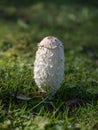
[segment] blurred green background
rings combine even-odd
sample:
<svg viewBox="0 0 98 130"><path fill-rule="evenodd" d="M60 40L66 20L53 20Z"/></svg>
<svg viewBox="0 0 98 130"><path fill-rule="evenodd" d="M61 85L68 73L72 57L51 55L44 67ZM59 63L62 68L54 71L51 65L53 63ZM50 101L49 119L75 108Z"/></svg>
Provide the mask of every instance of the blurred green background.
<svg viewBox="0 0 98 130"><path fill-rule="evenodd" d="M76 1L68 0L56 0L58 1L53 0L47 1L49 0L35 0L37 1L31 0L20 0L22 1L13 0L7 1L9 0L1 0L0 3L0 23L1 27L0 32L0 37L5 36L6 38L6 34L13 35L14 35L14 39L16 39L16 37L21 37L21 35L28 39L30 39L32 43L34 43L38 42L44 37L48 35L52 35L56 36L64 42L65 46L69 46L75 45L73 47L77 46L81 44L82 45L89 44L97 46L97 38L98 30L97 32L98 22L98 8L97 10L98 3L96 0L90 1L92 0L74 0ZM24 35L29 35L25 37ZM12 40L11 37L10 40Z"/></svg>

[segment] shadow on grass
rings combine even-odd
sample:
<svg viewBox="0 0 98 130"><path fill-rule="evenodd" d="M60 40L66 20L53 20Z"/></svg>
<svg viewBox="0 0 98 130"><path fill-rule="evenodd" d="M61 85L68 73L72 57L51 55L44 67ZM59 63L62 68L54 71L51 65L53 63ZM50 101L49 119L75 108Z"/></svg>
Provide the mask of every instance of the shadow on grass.
<svg viewBox="0 0 98 130"><path fill-rule="evenodd" d="M58 97L60 94L60 100L65 101L65 102L71 99L76 99L74 98L82 99L86 102L90 102L89 103L93 101L96 102L96 100L98 100L97 94L93 93L93 94L87 91L87 88L86 90L83 86L83 88L77 87L69 88L67 86L65 90L61 90L59 94L58 92Z"/></svg>
<svg viewBox="0 0 98 130"><path fill-rule="evenodd" d="M7 93L2 93L2 96L0 93L0 99L2 99L2 104L4 108L4 109L8 109L11 104L12 108L23 108L25 105L26 109L27 109L31 110L32 108L32 112L34 112L39 113L39 112L42 108L46 111L48 111L52 113L57 108L59 108L59 112L62 111L60 112L66 111L64 110L68 108L69 115L71 114L72 110L81 106L86 106L87 104L91 104L96 105L98 100L98 93L94 94L93 92L93 94L87 91L86 89L78 87L70 88L67 87L64 89L61 88L58 92L53 99L49 100L48 99L44 97L44 98L40 96L38 97L36 96L37 92L34 96L33 94L30 100L21 100L16 98L15 96L13 97L11 93L5 92Z"/></svg>

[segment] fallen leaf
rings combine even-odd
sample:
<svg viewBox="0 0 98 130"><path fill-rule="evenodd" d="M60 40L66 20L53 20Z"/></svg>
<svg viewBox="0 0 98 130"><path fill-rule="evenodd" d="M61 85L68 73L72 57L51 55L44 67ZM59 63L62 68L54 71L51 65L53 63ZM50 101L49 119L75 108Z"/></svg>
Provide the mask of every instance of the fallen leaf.
<svg viewBox="0 0 98 130"><path fill-rule="evenodd" d="M18 94L14 95L16 94L11 95L17 99L27 101L33 99L22 94Z"/></svg>
<svg viewBox="0 0 98 130"><path fill-rule="evenodd" d="M70 109L71 109L75 107L81 106L85 104L85 101L81 99L75 98L77 99L72 99L67 101L66 104L69 108Z"/></svg>

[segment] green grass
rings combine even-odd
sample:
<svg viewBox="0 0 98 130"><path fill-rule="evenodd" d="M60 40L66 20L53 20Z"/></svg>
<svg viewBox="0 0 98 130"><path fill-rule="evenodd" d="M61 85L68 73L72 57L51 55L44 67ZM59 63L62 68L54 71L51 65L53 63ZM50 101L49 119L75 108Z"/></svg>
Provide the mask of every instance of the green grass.
<svg viewBox="0 0 98 130"><path fill-rule="evenodd" d="M28 6L19 5L18 7L9 4L8 6L3 3L0 7L0 130L98 130L98 9L90 4L72 3L62 2L56 2L60 4L56 4L55 2L43 2L35 2L31 4L27 4ZM36 85L33 78L33 66L35 55L37 48L37 43L41 41L44 37L50 35L58 37L64 44L65 52L65 68L64 79L62 85L60 89L55 96L53 100L49 101L39 93ZM31 98L30 100L17 99L17 95L21 95L21 94ZM68 100L74 100L75 103L68 105ZM79 99L79 103L75 102L76 99Z"/></svg>

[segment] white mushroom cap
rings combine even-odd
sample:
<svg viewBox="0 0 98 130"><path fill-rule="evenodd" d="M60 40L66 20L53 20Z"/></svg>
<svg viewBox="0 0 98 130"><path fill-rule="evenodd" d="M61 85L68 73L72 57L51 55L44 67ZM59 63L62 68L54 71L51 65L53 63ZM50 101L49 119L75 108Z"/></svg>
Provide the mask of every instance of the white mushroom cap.
<svg viewBox="0 0 98 130"><path fill-rule="evenodd" d="M54 95L60 87L63 79L64 73L64 48L62 42L57 38L53 36L47 36L49 37L45 37L38 45L38 51L37 49L34 65L34 77L35 81L38 86L43 92L46 91L47 87L49 88L51 95Z"/></svg>
<svg viewBox="0 0 98 130"><path fill-rule="evenodd" d="M63 46L60 40L57 38L53 36L48 36L44 38L38 45L38 47L44 47L50 49L54 49L60 46L62 46L63 48Z"/></svg>

